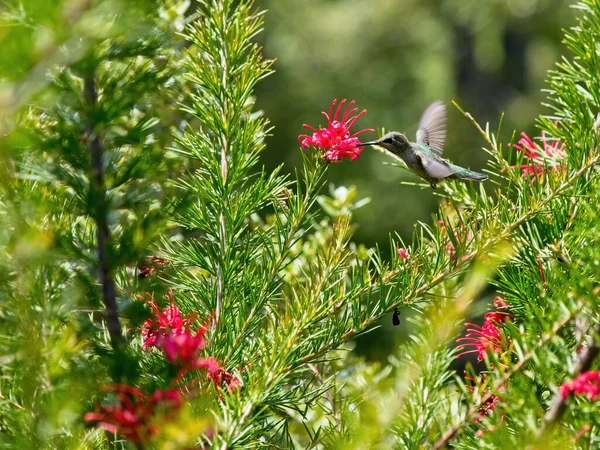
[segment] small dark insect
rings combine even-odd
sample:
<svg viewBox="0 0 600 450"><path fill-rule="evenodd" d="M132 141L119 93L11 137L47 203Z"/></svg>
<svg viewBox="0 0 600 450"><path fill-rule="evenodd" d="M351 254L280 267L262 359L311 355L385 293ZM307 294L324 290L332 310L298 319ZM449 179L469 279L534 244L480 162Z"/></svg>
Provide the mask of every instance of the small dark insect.
<svg viewBox="0 0 600 450"><path fill-rule="evenodd" d="M400 318L399 313L397 308L395 308L394 311L392 319L392 322L393 326L398 326L400 323Z"/></svg>

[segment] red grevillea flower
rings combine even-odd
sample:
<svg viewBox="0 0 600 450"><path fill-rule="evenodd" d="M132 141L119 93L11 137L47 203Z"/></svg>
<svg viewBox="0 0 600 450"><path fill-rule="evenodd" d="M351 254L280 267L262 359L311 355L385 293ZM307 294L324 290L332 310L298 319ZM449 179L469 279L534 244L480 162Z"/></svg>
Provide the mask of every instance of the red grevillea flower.
<svg viewBox="0 0 600 450"><path fill-rule="evenodd" d="M478 353L478 361L482 361L489 351L500 352L505 349L506 339L503 335L500 326L501 323L511 320L511 316L502 311L495 311L485 314L483 326L479 326L472 323L465 323L468 327L466 337L457 339L457 343L461 343L457 348L464 351L457 355L458 358L466 354ZM496 297L493 304L498 308L504 308L508 304L500 297Z"/></svg>
<svg viewBox="0 0 600 450"><path fill-rule="evenodd" d="M366 113L366 108L358 113L359 109L354 107L355 101L349 102L340 117L341 110L348 100L342 100L337 107L334 114L333 109L337 103L337 99L332 102L328 113L321 112L328 120L327 128L321 128L317 129L304 123L303 127L313 132L312 135L301 134L298 138L300 145L304 148L314 147L323 150L322 158L327 162L337 162L344 158L355 160L359 157L362 151L362 147L359 147L360 142L357 136L365 132L374 132L374 129L365 129L351 134L350 129L360 117Z"/></svg>
<svg viewBox="0 0 600 450"><path fill-rule="evenodd" d="M466 388L474 394L477 389L482 397L487 397L486 401L483 403L479 409L478 416L475 420L475 423L480 423L482 418L487 415L494 410L499 398L497 395L489 395L490 391L489 387L486 384L484 378L474 378L468 375L465 379L471 382L471 384L467 384Z"/></svg>
<svg viewBox="0 0 600 450"><path fill-rule="evenodd" d="M205 336L208 329L204 326L200 326L195 333L191 329L194 317L189 316L184 318L176 304L172 292L166 296L170 301L170 305L161 310L153 301L149 302L153 312L153 317L145 321L142 327L143 346L147 349L154 347L161 349L170 363L190 367L198 356L198 352L206 347L207 343Z"/></svg>
<svg viewBox="0 0 600 450"><path fill-rule="evenodd" d="M153 316L145 321L141 328L141 333L144 348L148 350L153 347L161 347L165 338L169 335L173 335L184 334L193 321L193 317L183 318L180 310L176 304L172 292L165 297L170 301L170 305L161 310L152 300L149 304L153 312Z"/></svg>
<svg viewBox="0 0 600 450"><path fill-rule="evenodd" d="M165 336L160 344L160 348L163 350L166 357L172 364L185 365L196 360L198 352L203 349L207 344L205 336L208 328L201 326L195 334L185 329L182 333L171 333Z"/></svg>
<svg viewBox="0 0 600 450"><path fill-rule="evenodd" d="M600 395L600 371L589 371L580 374L576 378L569 382L563 383L560 387L560 393L563 399L567 399L572 391L575 395L580 395L584 394L591 400L597 399Z"/></svg>
<svg viewBox="0 0 600 450"><path fill-rule="evenodd" d="M114 392L117 398L117 403L110 405L98 405L96 411L84 414L84 421L96 422L96 426L111 433L119 434L137 444L143 444L148 442L160 431L153 423L156 410L160 409L164 417L172 414L178 410L182 402L180 393L174 390L162 391L157 391L150 396L135 387L123 385L106 386L107 391Z"/></svg>
<svg viewBox="0 0 600 450"><path fill-rule="evenodd" d="M519 167L524 177L529 176L532 181L543 174L546 166L553 170L563 167L564 160L566 156L564 145L557 140L552 140L548 139L545 132L542 132L542 145L536 144L527 134L523 132L520 139L517 144L512 144L516 149L522 152L531 160L531 164L524 164ZM512 166L514 169L516 166Z"/></svg>
<svg viewBox="0 0 600 450"><path fill-rule="evenodd" d="M195 363L195 368L199 369L203 369L207 371L207 378L212 381L219 396L222 398L221 393L221 389L224 383L225 384L227 391L231 393L242 386L241 381L235 376L221 367L218 362L213 356L205 359L200 359Z"/></svg>
<svg viewBox="0 0 600 450"><path fill-rule="evenodd" d="M502 323L512 319L505 311L499 310L501 311L497 311L489 312L484 315L485 320L486 320L498 323ZM509 306L507 302L505 302L503 298L499 296L495 297L493 302L495 307L498 308L505 309Z"/></svg>
<svg viewBox="0 0 600 450"><path fill-rule="evenodd" d="M403 259L405 260L409 258L409 254L407 250L404 248L398 248L397 251L398 256Z"/></svg>

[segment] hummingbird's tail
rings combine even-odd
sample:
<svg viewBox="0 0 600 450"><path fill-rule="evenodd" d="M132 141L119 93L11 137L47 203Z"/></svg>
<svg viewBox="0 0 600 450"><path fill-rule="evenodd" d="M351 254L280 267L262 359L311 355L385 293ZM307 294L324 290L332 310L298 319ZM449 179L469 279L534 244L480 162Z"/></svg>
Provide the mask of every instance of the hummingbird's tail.
<svg viewBox="0 0 600 450"><path fill-rule="evenodd" d="M488 176L484 174L468 170L463 170L456 174L459 178L463 180L474 181L480 182L488 180Z"/></svg>

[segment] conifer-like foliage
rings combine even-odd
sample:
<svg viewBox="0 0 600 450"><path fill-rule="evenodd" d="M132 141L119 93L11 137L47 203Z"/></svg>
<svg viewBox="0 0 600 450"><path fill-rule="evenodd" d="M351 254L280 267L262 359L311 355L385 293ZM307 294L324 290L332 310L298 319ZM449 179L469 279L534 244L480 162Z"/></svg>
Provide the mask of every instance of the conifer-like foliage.
<svg viewBox="0 0 600 450"><path fill-rule="evenodd" d="M302 165L292 177L262 169L260 157L270 130L268 119L255 109L254 87L273 70L255 40L263 25L263 13L252 2L227 0L140 2L77 2L64 0L38 11L36 1L7 2L1 18L11 31L0 37L8 44L21 46L22 57L1 70L2 134L0 264L0 448L356 448L597 448L600 437L597 422L600 394L598 270L600 232L598 182L600 2L581 0L579 24L565 35L570 53L549 76L548 105L552 114L540 118L541 137L500 142L501 133L463 113L481 136L489 158L487 186L447 182L440 191L441 205L432 225L417 223L410 246L392 236L392 258L352 242L353 211L364 203L353 188L338 187L324 194L327 172L320 140L304 136ZM409 323L410 337L383 366L363 361L351 352L352 340L390 316ZM479 325L464 322L475 315L475 302L490 284L498 294ZM455 360L474 355L464 374L453 370ZM50 33L52 44L41 53L35 40ZM338 129L354 146L358 138Z"/></svg>

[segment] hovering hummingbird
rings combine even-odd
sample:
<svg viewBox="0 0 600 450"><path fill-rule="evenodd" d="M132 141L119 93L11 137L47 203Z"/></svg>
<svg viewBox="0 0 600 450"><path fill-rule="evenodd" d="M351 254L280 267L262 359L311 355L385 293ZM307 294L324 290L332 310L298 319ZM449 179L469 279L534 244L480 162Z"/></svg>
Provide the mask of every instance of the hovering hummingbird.
<svg viewBox="0 0 600 450"><path fill-rule="evenodd" d="M402 160L409 169L417 175L429 182L432 188L436 188L438 183L444 180L456 180L456 179L481 182L487 180L488 176L450 163L448 160L442 158L446 135L446 108L442 102L436 101L427 108L421 118L416 137L416 143L410 142L405 135L398 132L389 132L377 140L359 144L361 146L371 145L391 157Z"/></svg>

